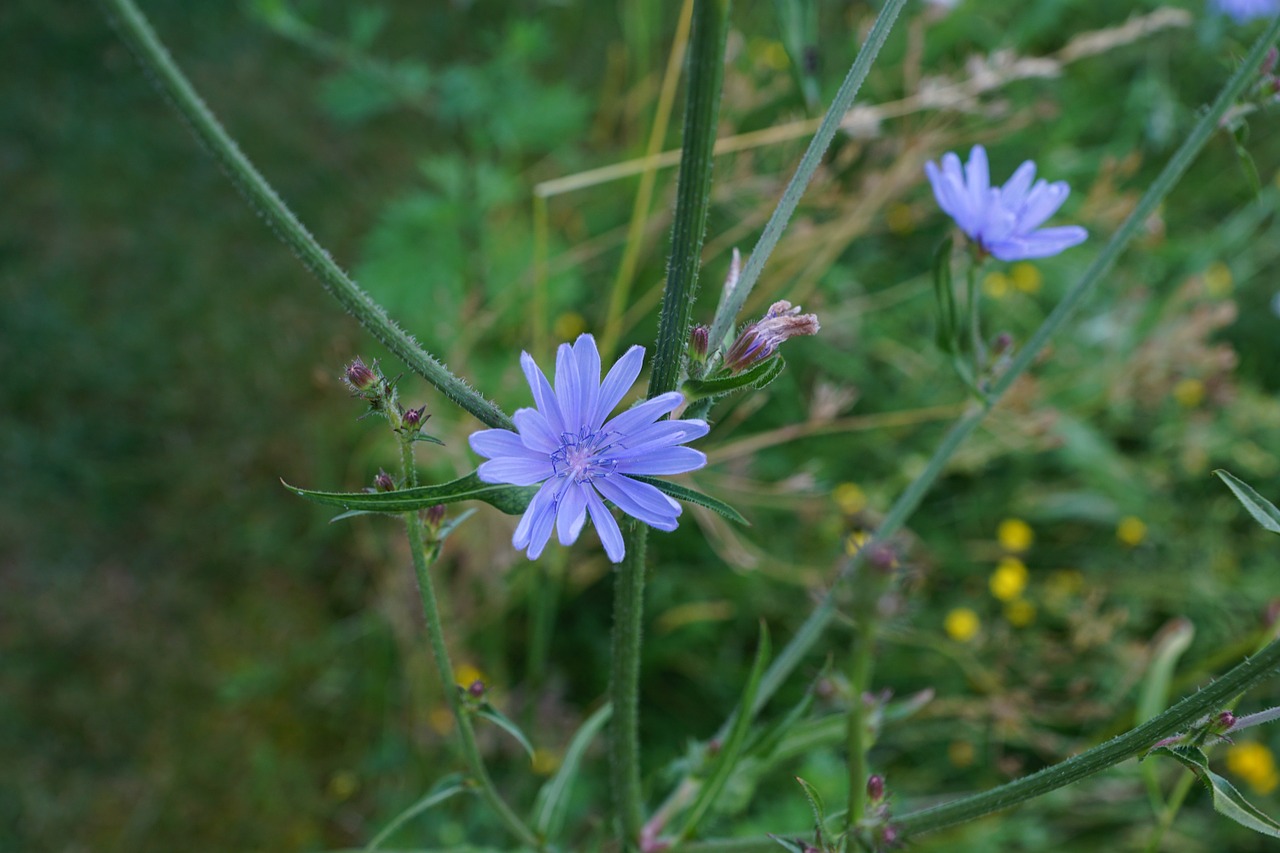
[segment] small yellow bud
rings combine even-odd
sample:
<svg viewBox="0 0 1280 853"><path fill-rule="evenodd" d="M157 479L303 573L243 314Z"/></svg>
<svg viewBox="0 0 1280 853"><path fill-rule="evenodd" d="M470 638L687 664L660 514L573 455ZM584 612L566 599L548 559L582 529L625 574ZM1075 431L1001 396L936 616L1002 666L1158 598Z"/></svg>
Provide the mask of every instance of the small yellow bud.
<svg viewBox="0 0 1280 853"><path fill-rule="evenodd" d="M981 627L978 615L972 610L968 608L954 608L945 616L944 629L949 636L958 642L969 642L977 635Z"/></svg>
<svg viewBox="0 0 1280 853"><path fill-rule="evenodd" d="M587 329L586 319L580 314L571 310L558 316L555 320L553 326L554 337L559 340L570 341L575 339Z"/></svg>
<svg viewBox="0 0 1280 853"><path fill-rule="evenodd" d="M1025 262L1020 262L1013 265L1010 271L1010 275L1014 287L1022 293L1033 294L1038 293L1042 284L1042 275L1038 267L1033 264Z"/></svg>
<svg viewBox="0 0 1280 853"><path fill-rule="evenodd" d="M989 585L992 595L1001 601L1010 602L1018 598L1027 586L1028 572L1024 563L1016 557L1005 557L999 563L990 578Z"/></svg>
<svg viewBox="0 0 1280 853"><path fill-rule="evenodd" d="M1010 518L1000 522L997 531L997 538L1001 546L1007 551L1018 553L1024 552L1030 548L1034 541L1034 533L1031 527L1025 521L1015 518Z"/></svg>
<svg viewBox="0 0 1280 853"><path fill-rule="evenodd" d="M993 271L985 276L982 282L982 287L983 293L992 298L997 299L1001 299L1009 293L1011 286L1010 278L1002 272L998 271Z"/></svg>
<svg viewBox="0 0 1280 853"><path fill-rule="evenodd" d="M1270 750L1263 744L1256 742L1245 742L1231 745L1227 753L1227 767L1230 772L1244 779L1260 794L1268 794L1280 784L1280 775L1277 771L1274 758Z"/></svg>
<svg viewBox="0 0 1280 853"><path fill-rule="evenodd" d="M1023 599L1018 599L1008 603L1004 610L1005 619L1013 626L1019 628L1026 627L1034 621L1036 614L1036 608L1034 604Z"/></svg>
<svg viewBox="0 0 1280 853"><path fill-rule="evenodd" d="M869 541L870 537L866 531L859 530L849 534L845 541L845 551L848 556L853 556Z"/></svg>
<svg viewBox="0 0 1280 853"><path fill-rule="evenodd" d="M845 482L837 485L833 491L833 499L842 512L847 515L855 515L867 507L867 498L864 492L856 483Z"/></svg>
<svg viewBox="0 0 1280 853"><path fill-rule="evenodd" d="M1130 547L1136 547L1146 539L1147 527L1143 521L1135 516L1126 516L1119 521L1116 531L1117 538L1124 544Z"/></svg>
<svg viewBox="0 0 1280 853"><path fill-rule="evenodd" d="M1178 382L1171 391L1176 402L1185 408L1194 408L1200 405L1204 400L1206 393L1205 385L1201 380L1193 378L1187 378Z"/></svg>
<svg viewBox="0 0 1280 853"><path fill-rule="evenodd" d="M476 667L468 663L460 663L455 670L455 682L460 686L464 688L468 688L476 682L485 682L486 679L483 673Z"/></svg>

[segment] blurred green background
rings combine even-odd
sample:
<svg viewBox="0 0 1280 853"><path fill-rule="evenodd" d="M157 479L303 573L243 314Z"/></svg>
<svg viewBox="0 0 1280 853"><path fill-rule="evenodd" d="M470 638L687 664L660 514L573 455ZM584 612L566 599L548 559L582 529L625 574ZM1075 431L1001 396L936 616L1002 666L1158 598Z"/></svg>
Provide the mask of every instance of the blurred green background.
<svg viewBox="0 0 1280 853"><path fill-rule="evenodd" d="M345 361L386 356L336 306L239 196L150 84L94 4L16 0L0 8L0 365L0 850L320 850L360 845L459 763L419 625L415 590L397 524L378 518L339 523L278 485L357 490L395 462L395 447L338 382ZM1069 330L962 451L901 541L907 585L888 626L877 674L900 697L930 687L937 696L910 720L888 727L873 758L902 810L939 795L991 787L1127 728L1159 637L1188 620L1196 631L1173 680L1180 696L1259 646L1277 619L1278 552L1209 472L1224 466L1280 501L1278 116L1266 109L1242 117L1257 186L1230 133L1220 133ZM911 3L864 90L865 112L838 138L748 309L785 297L821 315L823 335L788 344L789 371L764 393L723 403L694 484L739 506L754 522L746 531L693 511L677 533L655 537L643 690L646 763L654 803L671 787L691 739L708 737L734 705L763 618L780 645L803 619L852 535L868 528L919 470L965 395L932 341L929 258L947 228L922 176L923 161L985 142L998 181L1028 157L1074 192L1057 221L1085 224L1089 243L1036 265L992 265L984 281L988 327L1023 341L1113 231L1242 55L1251 34L1187 5L968 1L953 11ZM509 411L528 402L515 357L587 330L650 346L674 195L674 169L658 169L621 322L608 322L640 177L563 186L537 184L643 156L681 6L680 2L179 2L153 0L142 8L230 132L323 244L430 349ZM507 547L513 521L483 508L454 535L438 568L456 659L539 746L534 767L496 730L483 733L503 789L525 804L605 690L610 598L608 567L592 536L531 566ZM734 8L721 133L740 142L718 161L699 316L707 320L732 247L748 251L876 12L866 2L777 2ZM1133 762L1032 806L921 842L927 850L1151 850L1155 821ZM743 774L708 830L717 835L803 831L809 820L794 774L842 802L839 740L827 738L798 756ZM479 805L463 798L410 823L391 843L413 849L501 842ZM1268 842L1220 819L1196 790L1157 848L1172 851L1264 850ZM420 451L423 476L440 480L470 471L469 421L410 376L401 396L426 405L446 446ZM1224 768L1259 805L1276 813L1275 732L1261 728ZM590 757L567 845L590 850L602 836L602 756ZM848 641L839 623L766 716L780 718ZM1084 42L1072 38L1143 14L1150 27ZM840 712L840 679L823 675L816 716ZM1280 702L1273 684L1246 698L1242 711ZM679 147L679 99L660 147ZM997 79L983 92L945 85ZM1182 771L1158 765L1166 791Z"/></svg>

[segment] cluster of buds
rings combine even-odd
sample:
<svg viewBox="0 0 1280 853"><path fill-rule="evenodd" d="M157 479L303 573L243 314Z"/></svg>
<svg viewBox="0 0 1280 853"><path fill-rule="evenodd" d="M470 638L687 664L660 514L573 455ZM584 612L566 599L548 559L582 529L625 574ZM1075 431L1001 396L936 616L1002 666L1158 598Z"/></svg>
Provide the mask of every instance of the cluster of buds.
<svg viewBox="0 0 1280 853"><path fill-rule="evenodd" d="M866 788L866 803L864 816L860 824L868 834L872 850L883 851L897 846L899 835L895 827L891 824L888 798L884 778L877 773L868 777Z"/></svg>
<svg viewBox="0 0 1280 853"><path fill-rule="evenodd" d="M418 435L430 416L425 413L425 406L406 409L397 401L396 381L387 379L378 368L377 361L369 366L358 356L344 369L343 382L359 397L369 403L369 414L382 414L391 422L393 429L410 437Z"/></svg>
<svg viewBox="0 0 1280 853"><path fill-rule="evenodd" d="M738 374L772 357L781 343L794 337L816 334L821 329L815 314L801 314L801 308L783 300L774 303L760 320L747 325L730 346L724 357L724 366L731 374Z"/></svg>

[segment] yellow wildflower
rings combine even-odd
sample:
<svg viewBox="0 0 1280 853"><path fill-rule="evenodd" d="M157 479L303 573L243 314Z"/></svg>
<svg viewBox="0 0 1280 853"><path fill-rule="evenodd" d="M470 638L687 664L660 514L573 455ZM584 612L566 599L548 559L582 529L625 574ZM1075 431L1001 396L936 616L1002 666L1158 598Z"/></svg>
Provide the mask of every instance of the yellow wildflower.
<svg viewBox="0 0 1280 853"><path fill-rule="evenodd" d="M857 484L850 482L844 482L837 485L833 491L833 498L842 512L848 515L855 515L867 507L867 498L864 492Z"/></svg>
<svg viewBox="0 0 1280 853"><path fill-rule="evenodd" d="M985 276L982 282L982 290L988 296L995 299L1000 299L1007 295L1011 287L1011 283L1009 277L1002 272L998 271L993 271Z"/></svg>
<svg viewBox="0 0 1280 853"><path fill-rule="evenodd" d="M460 663L455 670L455 682L460 686L464 688L468 688L477 681L485 682L484 674L476 667L468 663Z"/></svg>
<svg viewBox="0 0 1280 853"><path fill-rule="evenodd" d="M1134 548L1145 540L1147 531L1147 526L1141 519L1135 516L1126 516L1119 521L1116 531L1117 538L1124 544Z"/></svg>
<svg viewBox="0 0 1280 853"><path fill-rule="evenodd" d="M1017 553L1026 552L1034 542L1034 533L1032 529L1025 521L1015 518L1009 518L1000 522L997 531L997 537L1000 544L1006 551Z"/></svg>
<svg viewBox="0 0 1280 853"><path fill-rule="evenodd" d="M1254 790L1263 795L1268 794L1280 784L1280 778L1272 752L1263 744L1256 742L1243 742L1234 744L1228 750L1226 759L1228 771L1247 781Z"/></svg>
<svg viewBox="0 0 1280 853"><path fill-rule="evenodd" d="M1205 385L1201 380L1194 378L1187 378L1177 382L1172 391L1173 398L1184 408L1195 408L1203 402L1206 392Z"/></svg>
<svg viewBox="0 0 1280 853"><path fill-rule="evenodd" d="M1230 294L1233 286L1233 276L1229 267L1221 261L1214 261L1203 273L1206 290L1210 296L1221 298Z"/></svg>
<svg viewBox="0 0 1280 853"><path fill-rule="evenodd" d="M1008 603L1004 610L1005 619L1013 626L1019 628L1028 626L1034 621L1036 614L1036 606L1032 603L1021 598Z"/></svg>
<svg viewBox="0 0 1280 853"><path fill-rule="evenodd" d="M1018 291L1028 294L1034 294L1039 292L1042 282L1042 276L1038 267L1033 264L1025 262L1018 262L1011 267L1010 274L1013 285Z"/></svg>
<svg viewBox="0 0 1280 853"><path fill-rule="evenodd" d="M845 551L848 556L853 556L868 542L870 538L869 534L865 531L858 530L849 534L845 541Z"/></svg>
<svg viewBox="0 0 1280 853"><path fill-rule="evenodd" d="M944 629L951 638L959 642L968 642L976 636L980 629L980 621L978 615L972 610L968 608L954 608L945 616Z"/></svg>
<svg viewBox="0 0 1280 853"><path fill-rule="evenodd" d="M579 313L572 311L567 311L556 318L553 325L553 335L558 340L573 340L586 331L587 327L585 318Z"/></svg>
<svg viewBox="0 0 1280 853"><path fill-rule="evenodd" d="M989 580L989 585L992 595L1001 601L1010 602L1018 598L1026 587L1028 578L1028 572L1024 563L1016 557L1006 557L1001 559Z"/></svg>

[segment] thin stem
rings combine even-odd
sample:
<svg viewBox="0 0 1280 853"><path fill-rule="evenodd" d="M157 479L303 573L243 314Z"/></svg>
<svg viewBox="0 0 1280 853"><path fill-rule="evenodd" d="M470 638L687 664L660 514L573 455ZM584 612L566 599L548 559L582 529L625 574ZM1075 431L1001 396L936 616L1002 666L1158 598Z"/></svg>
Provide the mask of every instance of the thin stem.
<svg viewBox="0 0 1280 853"><path fill-rule="evenodd" d="M906 814L896 820L895 825L904 836L921 834L1001 810L1073 783L1130 758L1143 754L1159 741L1183 731L1202 718L1223 708L1235 697L1274 675L1280 664L1280 641L1275 641L1252 658L1245 660L1216 681L1145 723L1109 741L1055 765L992 790L939 806Z"/></svg>
<svg viewBox="0 0 1280 853"><path fill-rule="evenodd" d="M545 846L512 810L498 792L485 766L476 741L470 717L462 702L445 640L442 622L430 570L440 551L440 543L425 541L421 516L417 511L404 514L429 639L442 689L458 729L460 743L465 760L482 796L510 833L524 845L541 850ZM401 451L402 479L410 488L418 483L413 453L413 441L408 435L397 431Z"/></svg>
<svg viewBox="0 0 1280 853"><path fill-rule="evenodd" d="M864 43L761 235L752 251L734 291L717 309L710 331L711 347L720 347L734 320L741 311L768 258L774 249L833 138L872 66L906 0L887 0L872 27Z"/></svg>
<svg viewBox="0 0 1280 853"><path fill-rule="evenodd" d="M610 695L613 711L610 725L611 738L609 743L611 776L620 835L625 849L632 849L640 838L644 822L643 801L640 776L638 699L643 618L643 596L645 580L645 563L648 526L629 519L626 523L626 554L616 573L615 586Z"/></svg>
<svg viewBox="0 0 1280 853"><path fill-rule="evenodd" d="M143 14L131 0L103 0L121 35L143 66L241 192L330 293L377 339L414 371L451 400L490 427L515 429L509 417L428 353L335 263L238 147L172 59Z"/></svg>
<svg viewBox="0 0 1280 853"><path fill-rule="evenodd" d="M873 652L875 632L874 601L870 606L863 602L858 615L851 647L848 673L850 696L850 703L847 720L848 774L849 785L846 830L853 830L864 815L868 774L867 755L871 746L867 730L867 706L863 696L870 690L873 665Z"/></svg>
<svg viewBox="0 0 1280 853"><path fill-rule="evenodd" d="M971 257L967 261L966 278L966 307L969 314L969 328L973 358L973 375L976 383L984 375L986 368L986 348L983 341L981 330L980 303L977 280L980 263Z"/></svg>
<svg viewBox="0 0 1280 853"><path fill-rule="evenodd" d="M1186 797L1197 780L1195 774L1184 770L1163 809L1159 815L1157 824L1146 849L1146 853L1157 853L1164 837L1176 818Z"/></svg>

